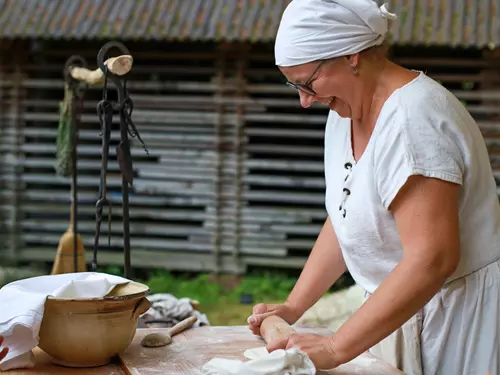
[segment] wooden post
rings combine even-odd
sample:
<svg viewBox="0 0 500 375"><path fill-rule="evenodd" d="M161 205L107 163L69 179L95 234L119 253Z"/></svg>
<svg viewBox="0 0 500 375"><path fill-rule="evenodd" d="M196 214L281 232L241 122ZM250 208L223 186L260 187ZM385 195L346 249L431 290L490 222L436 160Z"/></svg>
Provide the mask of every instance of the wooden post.
<svg viewBox="0 0 500 375"><path fill-rule="evenodd" d="M225 59L226 57L224 51L219 50L216 59L216 64L217 68L215 81L216 85L216 90L214 94L217 103L217 107L214 126L215 140L214 148L215 156L215 167L214 190L214 211L215 227L212 236L212 248L214 265L213 272L217 275L220 273L221 263L222 226L222 183L223 155L222 138L224 119L225 107L223 103L224 91L224 84L226 63Z"/></svg>
<svg viewBox="0 0 500 375"><path fill-rule="evenodd" d="M7 110L5 92L7 91L4 86L6 85L6 78L4 61L4 55L0 53L0 129L0 149L3 148L5 143L7 143L5 139L6 135L6 117L5 115ZM9 232L6 223L7 223L8 211L5 206L6 199L0 199L0 202L3 203L3 207L0 211L0 239L1 243L6 244L7 242ZM6 163L6 158L2 156L0 159L0 191L2 192L6 191L6 174L8 169ZM3 52L2 48L2 43L0 39L0 51ZM0 248L0 255L2 252L6 248Z"/></svg>
<svg viewBox="0 0 500 375"><path fill-rule="evenodd" d="M244 117L245 111L245 105L241 101L237 104L236 111L236 125L234 143L234 149L236 160L234 184L235 192L235 226L233 246L233 260L238 265L238 269L241 270L241 235L242 219L241 214L244 196L243 194L245 169L245 121ZM242 100L247 97L246 90L245 70L248 62L248 51L250 47L244 44L242 47L237 49L236 65L236 96Z"/></svg>
<svg viewBox="0 0 500 375"><path fill-rule="evenodd" d="M11 95L12 105L10 109L10 128L14 130L15 138L15 146L13 158L15 162L15 166L13 166L14 178L9 187L12 194L11 198L12 208L10 222L9 257L12 262L17 263L21 233L20 232L22 216L21 200L22 191L24 188L24 184L22 180L22 176L24 169L22 162L23 154L22 146L24 142L24 123L22 119L23 88L22 87L23 77L20 65L21 64L17 63L14 72L11 77L12 82Z"/></svg>

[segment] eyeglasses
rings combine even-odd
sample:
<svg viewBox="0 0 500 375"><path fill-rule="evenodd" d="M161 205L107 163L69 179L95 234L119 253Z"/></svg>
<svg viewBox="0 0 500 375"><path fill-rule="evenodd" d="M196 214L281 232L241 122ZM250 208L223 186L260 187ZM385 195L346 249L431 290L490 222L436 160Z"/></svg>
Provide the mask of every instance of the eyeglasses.
<svg viewBox="0 0 500 375"><path fill-rule="evenodd" d="M309 95L315 96L317 95L315 91L310 87L309 86L313 80L315 75L319 70L323 63L327 61L328 60L322 60L318 65L315 70L310 77L306 82L307 83L293 83L289 81L286 82L287 85L291 87L301 91Z"/></svg>

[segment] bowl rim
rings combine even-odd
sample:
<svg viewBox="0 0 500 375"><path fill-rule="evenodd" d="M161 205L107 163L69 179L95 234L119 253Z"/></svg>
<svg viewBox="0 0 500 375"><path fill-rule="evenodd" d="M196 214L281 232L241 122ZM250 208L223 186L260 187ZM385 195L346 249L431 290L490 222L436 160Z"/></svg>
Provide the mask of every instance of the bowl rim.
<svg viewBox="0 0 500 375"><path fill-rule="evenodd" d="M151 290L148 286L142 283L139 283L135 281L130 281L129 283L137 284L144 287L144 290L139 292L134 293L120 296L107 296L101 297L79 298L68 298L52 296L51 295L47 296L47 300L69 302L67 301L75 302L79 302L102 301L119 301L133 299L140 297L146 296L150 294Z"/></svg>

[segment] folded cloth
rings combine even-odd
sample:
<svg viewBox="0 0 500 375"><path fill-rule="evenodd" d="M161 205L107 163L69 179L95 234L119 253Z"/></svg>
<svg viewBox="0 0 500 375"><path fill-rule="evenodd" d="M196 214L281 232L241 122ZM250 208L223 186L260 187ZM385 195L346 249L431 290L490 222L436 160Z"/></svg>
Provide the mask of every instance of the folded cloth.
<svg viewBox="0 0 500 375"><path fill-rule="evenodd" d="M39 331L43 317L45 302L48 296L71 299L90 298L97 298L104 297L117 285L126 283L130 280L117 276L100 273L88 272L72 273L34 277L11 282L0 289L0 336L4 336L4 341L2 345L9 348L8 354L0 363L0 371L16 368L29 368L34 366L35 362L31 350L37 346L39 341Z"/></svg>
<svg viewBox="0 0 500 375"><path fill-rule="evenodd" d="M249 349L243 354L251 360L244 362L238 360L221 358L213 358L203 366L203 371L205 375L314 375L316 372L316 368L306 353L303 352L296 348L276 350L270 353L263 347L261 348Z"/></svg>
<svg viewBox="0 0 500 375"><path fill-rule="evenodd" d="M210 325L207 316L194 309L189 298L177 298L170 294L166 293L151 294L147 297L152 305L140 318L143 322L152 321L161 322L162 327L169 328L183 320L191 316L195 316L199 319L193 324L193 328L203 325Z"/></svg>

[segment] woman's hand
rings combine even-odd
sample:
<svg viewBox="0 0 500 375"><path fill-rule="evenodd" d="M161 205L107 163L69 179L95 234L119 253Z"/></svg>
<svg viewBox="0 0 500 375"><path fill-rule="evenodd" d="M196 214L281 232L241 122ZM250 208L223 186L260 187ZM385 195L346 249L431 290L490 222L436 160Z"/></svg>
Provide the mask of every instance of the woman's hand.
<svg viewBox="0 0 500 375"><path fill-rule="evenodd" d="M247 319L249 327L253 334L260 335L260 326L263 320L269 316L275 315L281 318L291 325L295 323L300 317L301 313L290 304L286 302L283 304L259 304L255 305L253 309L253 314Z"/></svg>
<svg viewBox="0 0 500 375"><path fill-rule="evenodd" d="M340 245L329 217L327 217L298 280L284 304L259 304L253 307L253 315L248 318L249 329L256 335L260 335L260 326L262 321L267 317L273 315L277 315L291 325L295 323L303 314L317 302L320 298L339 278L347 269L340 246Z"/></svg>
<svg viewBox="0 0 500 375"><path fill-rule="evenodd" d="M2 349L1 347L4 340L4 337L2 336L0 336L0 361L5 358L8 352L8 348L6 347Z"/></svg>
<svg viewBox="0 0 500 375"><path fill-rule="evenodd" d="M268 344L268 351L271 352L278 349L287 349L296 348L306 353L318 370L330 370L340 365L340 362L336 359L336 354L333 348L333 341L332 337L313 334L293 334L286 339Z"/></svg>

